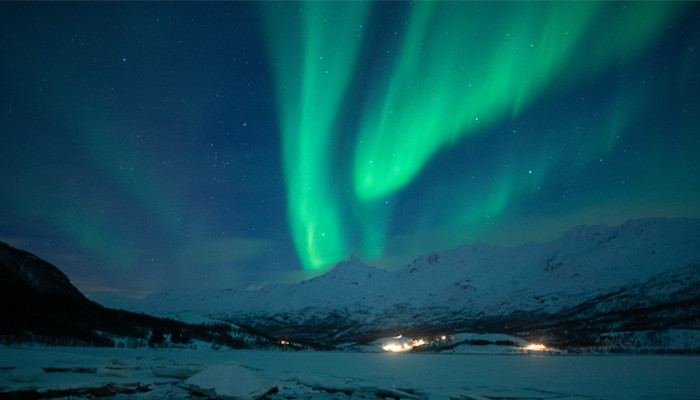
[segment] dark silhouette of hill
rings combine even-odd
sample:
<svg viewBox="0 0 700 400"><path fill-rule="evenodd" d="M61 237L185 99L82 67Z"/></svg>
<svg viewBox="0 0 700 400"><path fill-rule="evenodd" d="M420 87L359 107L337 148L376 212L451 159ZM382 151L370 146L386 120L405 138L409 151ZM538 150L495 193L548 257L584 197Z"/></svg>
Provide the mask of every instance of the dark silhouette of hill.
<svg viewBox="0 0 700 400"><path fill-rule="evenodd" d="M196 325L120 310L109 309L89 300L72 285L66 275L49 263L29 253L0 242L0 337L4 343L34 342L55 345L113 346L119 342L134 346L143 345L159 346L168 340L168 345L184 345L196 339L237 348L272 345L276 341L228 324Z"/></svg>

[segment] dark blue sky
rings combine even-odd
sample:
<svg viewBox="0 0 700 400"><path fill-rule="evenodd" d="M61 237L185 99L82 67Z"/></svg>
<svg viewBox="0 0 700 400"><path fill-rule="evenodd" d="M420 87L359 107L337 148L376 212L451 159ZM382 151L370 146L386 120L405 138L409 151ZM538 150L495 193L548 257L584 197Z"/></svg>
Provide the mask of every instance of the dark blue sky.
<svg viewBox="0 0 700 400"><path fill-rule="evenodd" d="M425 252L476 242L510 245L554 239L573 224L616 224L637 217L700 217L700 8L694 3L590 3L586 6L545 3L459 3L431 5L404 3L70 3L0 3L0 240L36 254L61 268L83 292L110 305L171 286L243 288L272 282L293 282L311 276L353 253L379 267L397 269Z"/></svg>

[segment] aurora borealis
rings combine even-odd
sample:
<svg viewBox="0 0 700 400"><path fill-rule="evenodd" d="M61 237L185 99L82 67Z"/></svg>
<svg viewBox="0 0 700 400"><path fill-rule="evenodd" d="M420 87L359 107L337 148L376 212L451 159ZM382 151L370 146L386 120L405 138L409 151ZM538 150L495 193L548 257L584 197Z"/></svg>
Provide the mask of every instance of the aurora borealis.
<svg viewBox="0 0 700 400"><path fill-rule="evenodd" d="M287 190L290 227L297 251L304 265L310 268L321 268L344 257L344 234L338 208L338 203L332 190L334 178L332 174L333 157L332 153L334 124L354 70L361 37L357 32L364 22L370 3L339 3L311 2L302 8L278 7L273 2L265 5L269 20L270 39L273 59L278 60L274 68L278 93L281 125L283 160ZM290 41L300 45L299 49L290 45Z"/></svg>
<svg viewBox="0 0 700 400"><path fill-rule="evenodd" d="M0 240L35 253L60 267L87 294L109 302L108 296L137 297L166 286L237 287L298 280L324 270L352 254L383 268L399 268L423 253L476 242L510 245L553 239L577 224L614 224L640 217L700 217L700 58L700 8L694 3L676 2L308 2L235 3L3 3L0 7L0 32L3 90L0 106L1 148Z"/></svg>

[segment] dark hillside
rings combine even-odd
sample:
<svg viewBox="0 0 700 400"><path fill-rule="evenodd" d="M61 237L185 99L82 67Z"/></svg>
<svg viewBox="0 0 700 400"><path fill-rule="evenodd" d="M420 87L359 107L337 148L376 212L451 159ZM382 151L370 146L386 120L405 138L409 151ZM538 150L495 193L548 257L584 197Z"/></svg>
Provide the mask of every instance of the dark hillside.
<svg viewBox="0 0 700 400"><path fill-rule="evenodd" d="M116 338L126 339L135 345L147 343L153 346L161 345L168 335L172 345L186 344L194 339L240 348L258 345L262 346L274 343L272 339L253 334L227 324L209 325L191 325L168 319L164 319L125 311L108 309L84 297L62 272L52 265L29 253L14 248L4 243L0 243L0 337L4 343L36 342L58 345L114 346Z"/></svg>

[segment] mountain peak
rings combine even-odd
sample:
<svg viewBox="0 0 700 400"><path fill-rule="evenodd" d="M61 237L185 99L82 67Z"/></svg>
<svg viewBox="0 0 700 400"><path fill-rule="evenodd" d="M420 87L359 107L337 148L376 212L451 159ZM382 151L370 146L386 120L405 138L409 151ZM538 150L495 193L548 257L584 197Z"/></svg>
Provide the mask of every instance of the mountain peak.
<svg viewBox="0 0 700 400"><path fill-rule="evenodd" d="M367 265L357 257L352 254L349 260L344 260L336 264L334 268L323 276L325 278L346 280L350 280L354 282L357 282L361 280L370 279L378 274L384 273L388 272L368 265Z"/></svg>
<svg viewBox="0 0 700 400"><path fill-rule="evenodd" d="M337 263L335 267L336 268L364 268L368 267L361 259L352 254L348 260L343 260Z"/></svg>

